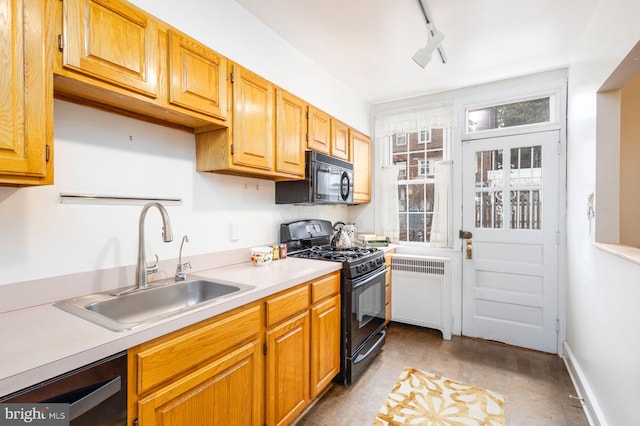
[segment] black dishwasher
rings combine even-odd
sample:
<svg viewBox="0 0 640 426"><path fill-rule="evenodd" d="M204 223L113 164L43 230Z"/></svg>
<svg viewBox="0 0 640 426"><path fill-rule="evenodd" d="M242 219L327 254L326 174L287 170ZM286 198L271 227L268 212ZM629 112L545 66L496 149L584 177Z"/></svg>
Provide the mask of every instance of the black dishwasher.
<svg viewBox="0 0 640 426"><path fill-rule="evenodd" d="M127 417L127 355L125 351L19 391L0 398L0 403L69 403L70 426L114 426L126 425Z"/></svg>

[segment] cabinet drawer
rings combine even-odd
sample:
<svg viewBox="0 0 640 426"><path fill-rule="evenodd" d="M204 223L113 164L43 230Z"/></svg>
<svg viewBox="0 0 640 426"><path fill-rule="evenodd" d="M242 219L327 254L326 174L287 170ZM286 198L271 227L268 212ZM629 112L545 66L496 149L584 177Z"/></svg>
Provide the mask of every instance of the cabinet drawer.
<svg viewBox="0 0 640 426"><path fill-rule="evenodd" d="M206 360L236 346L260 332L260 305L255 305L232 313L205 325L197 324L191 327L177 335L163 337L155 341L143 344L136 356L137 380L137 388L138 394L142 394L163 382L196 367Z"/></svg>
<svg viewBox="0 0 640 426"><path fill-rule="evenodd" d="M326 298L335 294L339 293L340 289L340 276L339 272L329 275L325 276L319 279L312 282L312 305Z"/></svg>
<svg viewBox="0 0 640 426"><path fill-rule="evenodd" d="M292 290L290 290L270 298L266 302L266 326L269 327L274 325L296 314L307 310L309 303L309 285L305 285Z"/></svg>

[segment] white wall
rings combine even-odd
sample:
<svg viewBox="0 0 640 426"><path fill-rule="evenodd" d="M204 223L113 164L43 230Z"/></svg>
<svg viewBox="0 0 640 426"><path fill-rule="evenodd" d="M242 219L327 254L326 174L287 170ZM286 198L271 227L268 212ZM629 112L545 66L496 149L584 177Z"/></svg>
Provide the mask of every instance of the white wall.
<svg viewBox="0 0 640 426"><path fill-rule="evenodd" d="M567 292L567 341L585 378L593 397L592 401L604 424L619 425L632 424L638 418L636 401L640 400L640 362L640 341L637 337L637 327L640 323L640 286L638 281L640 266L594 248L593 226L589 224L586 213L588 195L595 191L596 149L596 92L640 38L640 28L637 24L637 18L640 14L640 3L635 0L610 0L600 2L594 17L570 66L568 101L568 214L567 257L568 261Z"/></svg>
<svg viewBox="0 0 640 426"><path fill-rule="evenodd" d="M276 206L274 202L274 182L264 180L195 172L195 139L192 134L57 100L54 108L55 122L55 182L53 186L26 188L0 187L0 285L80 272L135 264L137 254L138 224L141 206L108 206L59 204L60 192L140 196L169 196L183 198L183 205L168 207L174 233L174 242L165 245L161 240L161 225L158 213L152 209L147 216L146 233L148 261L157 253L160 259L177 258L181 235L188 234L191 241L184 248L186 256L246 247L278 241L278 224L295 219L320 218L334 221L348 219L348 208L343 206L314 207ZM135 4L206 43L216 50L355 127L368 132L368 109L360 98L298 52L232 1L169 1L135 0ZM231 242L229 229L231 222L238 225L240 240Z"/></svg>

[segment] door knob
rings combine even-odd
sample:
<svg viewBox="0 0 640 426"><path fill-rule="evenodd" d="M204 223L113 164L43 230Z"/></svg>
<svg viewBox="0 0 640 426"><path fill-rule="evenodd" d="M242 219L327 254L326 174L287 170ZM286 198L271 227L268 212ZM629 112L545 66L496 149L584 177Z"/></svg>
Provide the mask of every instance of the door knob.
<svg viewBox="0 0 640 426"><path fill-rule="evenodd" d="M472 240L468 239L467 238L465 245L466 259L473 259L473 247Z"/></svg>

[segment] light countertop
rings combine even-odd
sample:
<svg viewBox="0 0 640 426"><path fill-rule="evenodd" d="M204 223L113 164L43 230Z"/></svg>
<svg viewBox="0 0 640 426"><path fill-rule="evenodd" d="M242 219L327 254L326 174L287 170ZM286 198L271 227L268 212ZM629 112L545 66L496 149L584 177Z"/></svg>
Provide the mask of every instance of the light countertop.
<svg viewBox="0 0 640 426"><path fill-rule="evenodd" d="M329 273L340 270L341 263L306 259L286 258L262 267L257 267L248 262L201 271L192 275L228 284L249 284L256 288L163 320L127 331L114 332L55 307L50 303L7 312L0 314L0 348L0 395L8 394L101 359L147 341L270 295Z"/></svg>

